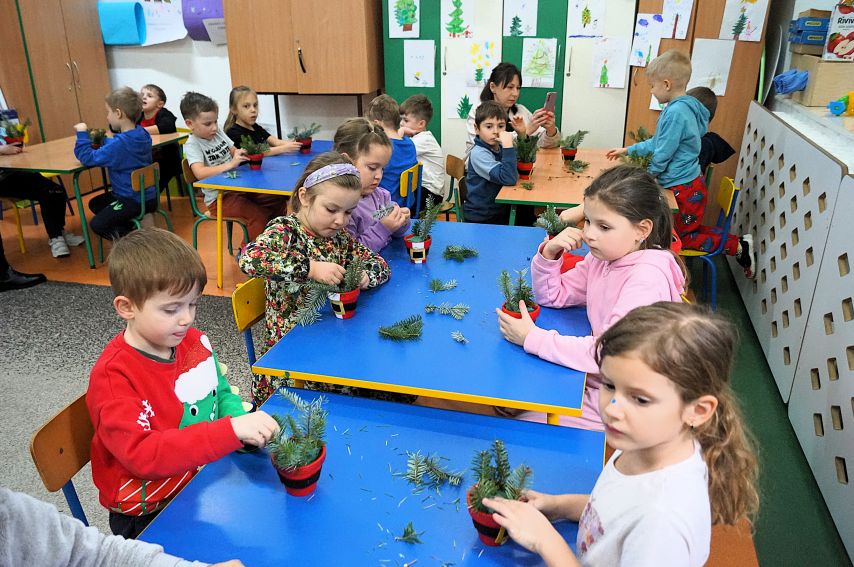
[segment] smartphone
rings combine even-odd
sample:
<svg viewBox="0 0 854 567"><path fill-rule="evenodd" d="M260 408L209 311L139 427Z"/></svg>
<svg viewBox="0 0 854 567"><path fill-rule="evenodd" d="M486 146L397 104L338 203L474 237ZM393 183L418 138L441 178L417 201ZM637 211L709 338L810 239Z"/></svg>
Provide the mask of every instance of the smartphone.
<svg viewBox="0 0 854 567"><path fill-rule="evenodd" d="M543 108L551 113L555 113L556 101L556 97L557 93L553 91L547 93L545 101Z"/></svg>

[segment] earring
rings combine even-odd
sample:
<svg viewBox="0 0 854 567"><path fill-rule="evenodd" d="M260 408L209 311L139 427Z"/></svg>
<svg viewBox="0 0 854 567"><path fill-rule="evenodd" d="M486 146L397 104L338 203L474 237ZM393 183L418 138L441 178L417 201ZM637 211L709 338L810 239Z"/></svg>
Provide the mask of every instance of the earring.
<svg viewBox="0 0 854 567"><path fill-rule="evenodd" d="M612 404L616 404L616 399L615 397L611 399L610 403Z"/></svg>
<svg viewBox="0 0 854 567"><path fill-rule="evenodd" d="M692 432L694 431L694 425L692 421L690 424L689 422L689 426Z"/></svg>

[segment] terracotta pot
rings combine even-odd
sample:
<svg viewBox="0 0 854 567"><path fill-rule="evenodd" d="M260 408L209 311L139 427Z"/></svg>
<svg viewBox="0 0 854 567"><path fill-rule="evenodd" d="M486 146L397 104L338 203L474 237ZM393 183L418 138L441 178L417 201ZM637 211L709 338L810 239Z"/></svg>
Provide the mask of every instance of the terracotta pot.
<svg viewBox="0 0 854 567"><path fill-rule="evenodd" d="M526 162L517 162L517 169L518 175L520 180L529 180L531 175L532 170L534 166L533 162L530 163Z"/></svg>
<svg viewBox="0 0 854 567"><path fill-rule="evenodd" d="M409 234L404 237L404 241L406 248L407 248L412 262L417 264L426 263L428 254L432 241L432 237L429 237L425 242L412 241L414 234Z"/></svg>
<svg viewBox="0 0 854 567"><path fill-rule="evenodd" d="M471 504L471 496L472 488L467 493L467 502L468 510L475 528L478 532L479 539L487 546L498 546L504 544L508 539L506 532L493 518L492 514L479 511L473 508Z"/></svg>
<svg viewBox="0 0 854 567"><path fill-rule="evenodd" d="M23 145L25 139L21 136L16 137L4 136L4 140L5 140L7 144L11 145L12 144L19 144Z"/></svg>
<svg viewBox="0 0 854 567"><path fill-rule="evenodd" d="M402 28L404 32L405 31L411 31L412 29L412 24L403 24Z"/></svg>
<svg viewBox="0 0 854 567"><path fill-rule="evenodd" d="M317 459L307 465L287 470L278 468L273 460L273 465L276 469L280 479L288 494L295 496L305 496L313 492L316 488L320 475L323 463L326 456L326 448L324 443Z"/></svg>
<svg viewBox="0 0 854 567"><path fill-rule="evenodd" d="M529 304L528 307L528 311L530 318L531 316L532 321L536 321L540 313L540 305L534 304L533 310ZM521 320L521 313L508 310L506 304L502 304L501 311L513 317Z"/></svg>
<svg viewBox="0 0 854 567"><path fill-rule="evenodd" d="M336 317L340 319L348 319L353 317L356 313L357 301L361 290L358 287L351 291L347 292L329 293L330 304Z"/></svg>
<svg viewBox="0 0 854 567"><path fill-rule="evenodd" d="M250 170L260 170L262 165L263 158L263 154L253 154L251 155L246 155L249 159L249 166Z"/></svg>
<svg viewBox="0 0 854 567"><path fill-rule="evenodd" d="M571 149L561 148L561 152L562 156L565 161L574 161L576 157L577 152L577 148L575 149Z"/></svg>
<svg viewBox="0 0 854 567"><path fill-rule="evenodd" d="M307 154L311 152L312 138L311 137L307 138L303 138L294 140L301 144L300 153Z"/></svg>

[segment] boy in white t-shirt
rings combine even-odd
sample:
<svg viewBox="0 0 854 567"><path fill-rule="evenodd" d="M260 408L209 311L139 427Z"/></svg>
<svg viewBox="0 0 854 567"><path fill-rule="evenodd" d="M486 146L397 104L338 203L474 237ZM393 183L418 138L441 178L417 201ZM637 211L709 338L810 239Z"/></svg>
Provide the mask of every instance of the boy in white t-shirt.
<svg viewBox="0 0 854 567"><path fill-rule="evenodd" d="M422 163L422 187L428 191L422 191L421 200L421 210L425 208L426 199L429 194L433 194L435 201L447 199L447 189L445 185L445 157L440 146L432 133L426 129L433 115L433 109L431 101L425 95L419 94L408 97L400 106L401 120L400 134L410 136L415 145L418 161Z"/></svg>

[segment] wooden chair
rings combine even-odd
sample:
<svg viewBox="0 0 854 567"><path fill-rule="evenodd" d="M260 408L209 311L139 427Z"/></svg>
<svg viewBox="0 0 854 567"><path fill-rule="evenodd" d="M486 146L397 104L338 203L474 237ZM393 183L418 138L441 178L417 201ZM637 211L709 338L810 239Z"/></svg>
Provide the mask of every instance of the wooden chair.
<svg viewBox="0 0 854 567"><path fill-rule="evenodd" d="M26 252L25 243L23 233L21 218L19 209L17 205L17 199L11 198L2 198L1 200L9 202L14 215L17 229L17 234L20 252L24 255ZM2 220L2 204L0 204L0 220Z"/></svg>
<svg viewBox="0 0 854 567"><path fill-rule="evenodd" d="M714 257L722 254L735 210L735 205L740 190L734 186L733 178L723 177L721 182L716 200L720 208L717 222L713 230L721 235L720 243L714 250L708 251L683 248L679 254L687 258L699 258L704 262L703 267L702 293L705 300L708 293L712 310L716 310L716 269Z"/></svg>
<svg viewBox="0 0 854 567"><path fill-rule="evenodd" d="M195 191L193 184L198 181L192 171L186 158L182 160L182 171L192 210L196 219L193 226L192 233L192 246L197 249L198 226L205 221L215 221L217 219L206 212L204 213L199 209L198 204L195 198ZM233 224L236 223L240 226L243 232L245 242L249 242L248 230L244 222L236 218L223 216L223 222L225 222L227 234L227 242L229 253L233 254L232 236L233 230ZM221 255L222 251L221 249L216 252Z"/></svg>
<svg viewBox="0 0 854 567"><path fill-rule="evenodd" d="M46 489L51 492L62 489L73 516L88 526L88 522L81 505L72 481L73 476L83 468L90 460L90 444L95 433L85 401L85 395L82 395L63 409L33 434L30 444L30 451L33 461Z"/></svg>
<svg viewBox="0 0 854 567"><path fill-rule="evenodd" d="M405 205L414 211L416 219L420 213L421 195L422 188L421 179L422 164L419 162L410 168L400 173L400 193L401 197L405 198Z"/></svg>
<svg viewBox="0 0 854 567"><path fill-rule="evenodd" d="M446 172L450 177L450 189L448 199L443 205L441 212L445 214L445 219L449 220L450 213L453 212L457 222L464 222L462 205L467 195L465 175L466 177L465 162L456 156L449 154L446 159Z"/></svg>

